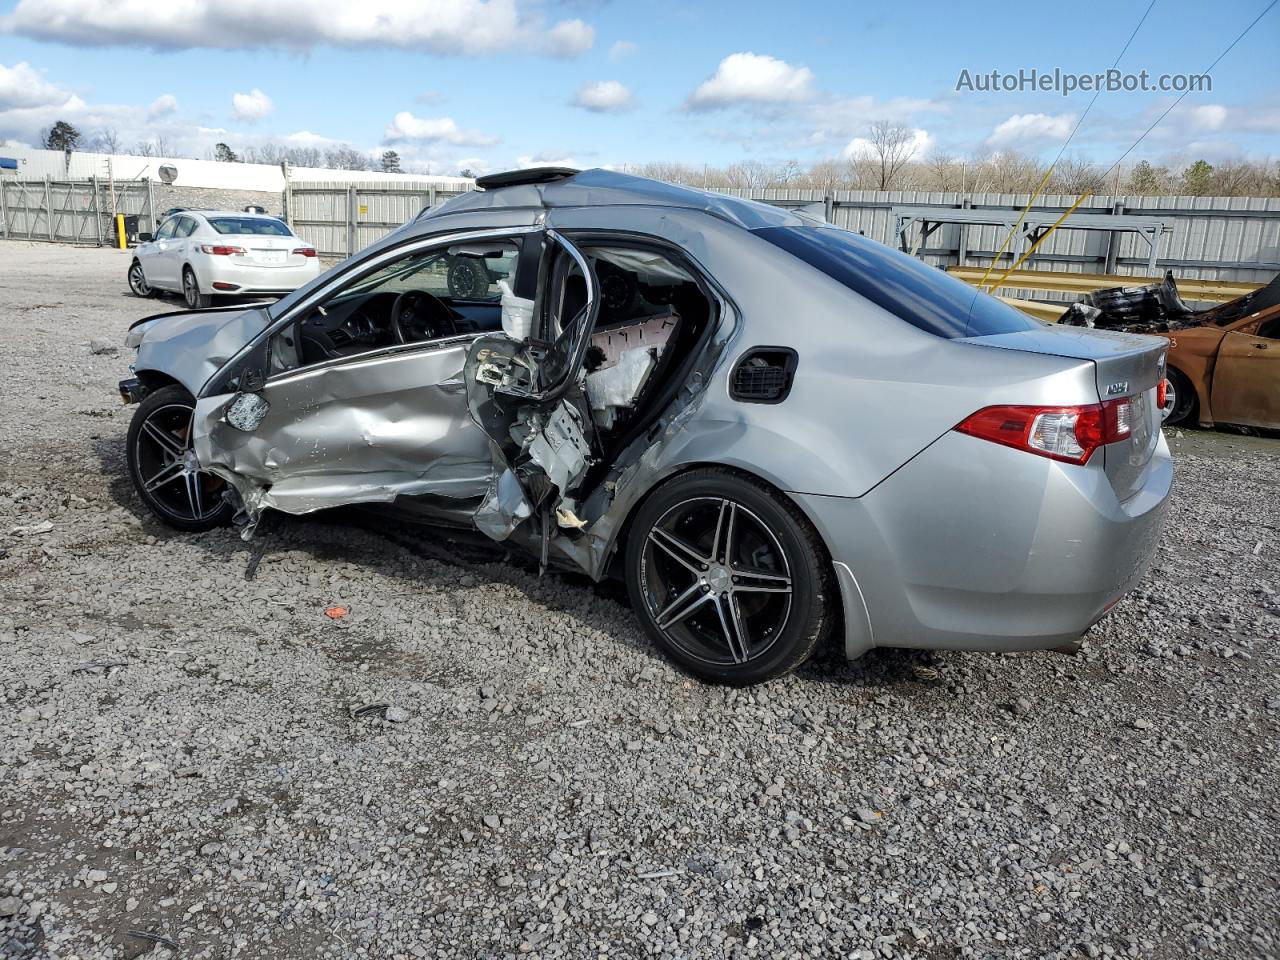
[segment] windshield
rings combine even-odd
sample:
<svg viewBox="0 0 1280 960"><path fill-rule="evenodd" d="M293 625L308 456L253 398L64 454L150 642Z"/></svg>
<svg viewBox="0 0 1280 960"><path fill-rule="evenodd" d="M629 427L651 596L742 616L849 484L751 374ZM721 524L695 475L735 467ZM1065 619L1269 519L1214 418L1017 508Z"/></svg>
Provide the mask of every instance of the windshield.
<svg viewBox="0 0 1280 960"><path fill-rule="evenodd" d="M829 227L767 227L752 232L789 253L901 319L926 332L948 339L993 335L1041 328L1042 324L1001 301L916 258L853 233Z"/></svg>
<svg viewBox="0 0 1280 960"><path fill-rule="evenodd" d="M279 220L257 217L211 217L207 220L217 233L227 235L259 235L288 237L292 235L288 227Z"/></svg>

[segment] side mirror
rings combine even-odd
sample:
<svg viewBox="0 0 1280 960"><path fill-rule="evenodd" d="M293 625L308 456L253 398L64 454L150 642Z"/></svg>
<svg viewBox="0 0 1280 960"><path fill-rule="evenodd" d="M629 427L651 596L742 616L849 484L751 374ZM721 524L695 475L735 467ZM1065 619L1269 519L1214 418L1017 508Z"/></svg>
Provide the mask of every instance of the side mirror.
<svg viewBox="0 0 1280 960"><path fill-rule="evenodd" d="M142 232L137 235L138 242L143 243L152 242L154 238L152 233Z"/></svg>

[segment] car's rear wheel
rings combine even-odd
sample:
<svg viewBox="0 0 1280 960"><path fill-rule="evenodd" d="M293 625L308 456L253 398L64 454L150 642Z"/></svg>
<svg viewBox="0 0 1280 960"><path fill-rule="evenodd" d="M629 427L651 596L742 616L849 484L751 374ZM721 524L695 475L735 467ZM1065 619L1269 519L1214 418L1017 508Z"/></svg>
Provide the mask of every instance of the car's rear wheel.
<svg viewBox="0 0 1280 960"><path fill-rule="evenodd" d="M156 291L148 284L140 261L135 259L130 266L128 273L128 282L132 293L136 296L143 298L151 298Z"/></svg>
<svg viewBox="0 0 1280 960"><path fill-rule="evenodd" d="M201 292L194 271L189 267L184 267L183 276L183 292L185 302L188 308L193 310L207 308L211 301L210 295Z"/></svg>
<svg viewBox="0 0 1280 960"><path fill-rule="evenodd" d="M820 538L799 509L759 481L726 470L704 469L681 475L656 490L636 513L627 547L626 572L632 604L650 637L675 661L704 680L740 685L762 682L782 675L802 664L829 633L836 613L833 574Z"/></svg>
<svg viewBox="0 0 1280 960"><path fill-rule="evenodd" d="M186 531L203 531L226 523L232 517L232 507L223 497L225 481L199 469L192 448L192 427L195 404L190 394L181 386L171 385L148 394L135 412L128 431L126 457L130 476L139 495L150 510L167 525Z"/></svg>
<svg viewBox="0 0 1280 960"><path fill-rule="evenodd" d="M1181 423L1189 419L1197 404L1196 393L1188 378L1180 371L1175 368L1169 367L1166 374L1167 383L1164 407L1161 412L1163 424L1173 425Z"/></svg>

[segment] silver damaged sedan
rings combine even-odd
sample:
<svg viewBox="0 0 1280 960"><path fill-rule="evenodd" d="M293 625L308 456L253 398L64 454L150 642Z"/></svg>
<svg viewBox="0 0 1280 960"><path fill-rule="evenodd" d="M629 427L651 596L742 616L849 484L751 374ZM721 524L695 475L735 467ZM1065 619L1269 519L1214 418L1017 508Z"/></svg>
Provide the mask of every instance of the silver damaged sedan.
<svg viewBox="0 0 1280 960"><path fill-rule="evenodd" d="M142 501L166 524L196 532L235 520L248 538L267 509L296 515L349 504L383 504L439 525L462 524L529 549L545 564L625 579L635 612L656 644L686 669L707 680L749 685L787 673L835 634L851 658L875 646L1005 651L1072 647L1142 575L1159 534L1173 469L1159 426L1165 340L1045 325L915 259L797 212L601 170L545 168L481 178L480 189L445 202L276 303L153 316L129 331L137 359L120 392L138 406L128 434L128 467Z"/></svg>

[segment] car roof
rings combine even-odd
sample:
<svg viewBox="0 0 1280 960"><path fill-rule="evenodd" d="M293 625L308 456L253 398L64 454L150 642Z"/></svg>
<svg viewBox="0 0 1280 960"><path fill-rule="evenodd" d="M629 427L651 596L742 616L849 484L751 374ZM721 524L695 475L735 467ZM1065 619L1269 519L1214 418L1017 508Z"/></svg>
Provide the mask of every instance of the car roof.
<svg viewBox="0 0 1280 960"><path fill-rule="evenodd" d="M259 219L281 221L280 217L276 215L253 213L243 211L223 210L207 210L203 209L195 210L188 209L180 212L197 214L206 218L215 217L231 217L243 219Z"/></svg>
<svg viewBox="0 0 1280 960"><path fill-rule="evenodd" d="M481 178L479 184L488 188L458 195L420 214L416 221L425 225L439 217L499 209L550 209L558 207L595 207L641 205L666 207L700 211L747 229L780 226L812 225L820 221L781 208L745 199L599 168L577 172L563 168L534 168Z"/></svg>

